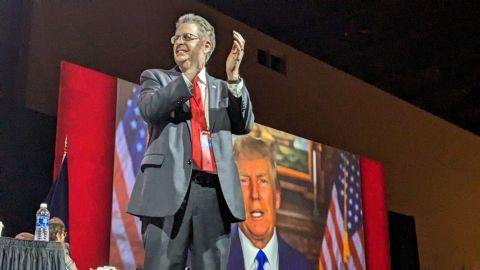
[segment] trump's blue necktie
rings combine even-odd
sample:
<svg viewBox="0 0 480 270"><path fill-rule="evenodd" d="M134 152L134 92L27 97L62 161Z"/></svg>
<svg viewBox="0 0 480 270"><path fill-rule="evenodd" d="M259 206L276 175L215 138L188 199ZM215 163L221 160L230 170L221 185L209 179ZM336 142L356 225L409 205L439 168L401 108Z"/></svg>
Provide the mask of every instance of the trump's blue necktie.
<svg viewBox="0 0 480 270"><path fill-rule="evenodd" d="M268 260L264 252L260 249L257 254L256 257L256 261L257 259L258 265L257 270L264 270L264 265Z"/></svg>

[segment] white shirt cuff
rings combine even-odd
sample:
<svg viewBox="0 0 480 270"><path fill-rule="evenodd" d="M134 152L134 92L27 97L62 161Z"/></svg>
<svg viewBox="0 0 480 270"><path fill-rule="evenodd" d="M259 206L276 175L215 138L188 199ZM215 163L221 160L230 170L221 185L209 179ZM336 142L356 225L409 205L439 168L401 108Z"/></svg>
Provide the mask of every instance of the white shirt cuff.
<svg viewBox="0 0 480 270"><path fill-rule="evenodd" d="M242 96L242 91L241 91L244 85L243 80L242 78L239 83L228 83L228 88L234 97L238 98Z"/></svg>

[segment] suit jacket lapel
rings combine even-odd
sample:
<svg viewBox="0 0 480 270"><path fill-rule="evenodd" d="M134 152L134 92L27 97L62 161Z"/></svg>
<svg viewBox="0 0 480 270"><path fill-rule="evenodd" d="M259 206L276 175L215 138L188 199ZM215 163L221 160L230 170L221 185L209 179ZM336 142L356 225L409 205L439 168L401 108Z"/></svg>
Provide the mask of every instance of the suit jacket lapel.
<svg viewBox="0 0 480 270"><path fill-rule="evenodd" d="M229 270L244 269L244 262L243 251L242 251L240 239L239 239L238 224L234 224L231 228L231 244L230 249L227 269Z"/></svg>
<svg viewBox="0 0 480 270"><path fill-rule="evenodd" d="M182 76L178 66L175 66L175 67L171 69L172 73L169 73L169 76L172 81L176 79L181 76ZM184 112L188 112L190 109L189 101L186 101L186 102L182 104L182 109ZM186 120L187 124L190 135L190 139L191 137L191 120Z"/></svg>
<svg viewBox="0 0 480 270"><path fill-rule="evenodd" d="M277 231L277 238L278 248L279 260L278 264L279 266L279 270L285 269L283 268L288 265L288 261L286 261L287 256L288 256L287 254L283 254L283 252L285 248L285 244L283 240L284 239L281 239Z"/></svg>

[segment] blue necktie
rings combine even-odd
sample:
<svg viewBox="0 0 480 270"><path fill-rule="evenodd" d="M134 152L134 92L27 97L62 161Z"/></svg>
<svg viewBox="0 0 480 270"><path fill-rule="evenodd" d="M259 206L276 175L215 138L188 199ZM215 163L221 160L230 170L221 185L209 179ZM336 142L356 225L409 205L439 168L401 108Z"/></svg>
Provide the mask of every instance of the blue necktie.
<svg viewBox="0 0 480 270"><path fill-rule="evenodd" d="M257 259L258 265L257 270L264 270L264 265L268 260L264 252L260 249L257 254L256 257L256 261Z"/></svg>

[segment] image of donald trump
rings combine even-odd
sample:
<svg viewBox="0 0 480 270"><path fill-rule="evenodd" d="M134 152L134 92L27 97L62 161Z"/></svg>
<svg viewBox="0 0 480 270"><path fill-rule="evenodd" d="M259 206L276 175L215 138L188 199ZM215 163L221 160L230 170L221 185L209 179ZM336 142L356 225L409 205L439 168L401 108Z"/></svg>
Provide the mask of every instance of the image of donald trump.
<svg viewBox="0 0 480 270"><path fill-rule="evenodd" d="M234 145L234 156L239 172L241 187L244 199L246 220L232 227L231 238L231 245L227 269L231 270L236 269L256 270L281 269L313 269L309 261L298 251L281 238L276 228L277 212L281 204L281 191L280 182L277 177L275 157L272 147L262 140L249 136L243 136L236 139Z"/></svg>

